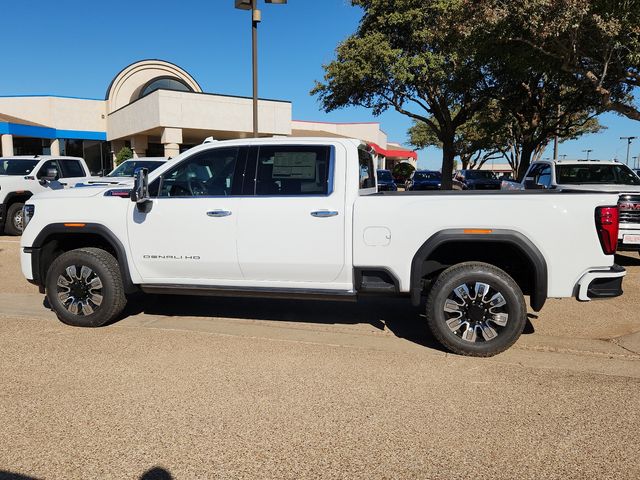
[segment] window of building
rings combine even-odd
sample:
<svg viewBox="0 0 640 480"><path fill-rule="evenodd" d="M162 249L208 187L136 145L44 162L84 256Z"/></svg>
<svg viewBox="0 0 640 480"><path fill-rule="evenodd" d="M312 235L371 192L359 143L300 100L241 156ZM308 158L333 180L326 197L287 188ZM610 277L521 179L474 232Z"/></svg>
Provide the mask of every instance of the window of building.
<svg viewBox="0 0 640 480"><path fill-rule="evenodd" d="M186 197L209 196L227 196L235 194L239 189L234 183L236 165L239 148L226 148L224 149L213 149L193 155L163 175L159 195L161 197Z"/></svg>
<svg viewBox="0 0 640 480"><path fill-rule="evenodd" d="M188 85L179 79L175 78L163 77L165 78L157 78L151 81L141 89L140 98L151 93L156 90L162 89L169 90L189 92L194 91Z"/></svg>
<svg viewBox="0 0 640 480"><path fill-rule="evenodd" d="M258 159L256 182L256 195L325 195L329 193L330 173L330 156L331 146L275 146L273 147L260 147Z"/></svg>

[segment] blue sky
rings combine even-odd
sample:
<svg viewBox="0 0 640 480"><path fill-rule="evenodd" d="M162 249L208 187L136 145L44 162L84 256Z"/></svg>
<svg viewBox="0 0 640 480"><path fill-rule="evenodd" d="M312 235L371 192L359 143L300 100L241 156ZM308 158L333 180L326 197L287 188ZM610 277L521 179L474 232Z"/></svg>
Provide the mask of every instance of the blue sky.
<svg viewBox="0 0 640 480"><path fill-rule="evenodd" d="M251 95L250 14L233 8L233 0L186 0L182 2L159 0L148 2L113 0L106 2L92 2L76 0L24 0L20 2L2 2L3 24L3 65L11 67L0 70L0 95L47 94L102 98L109 82L121 68L135 61L146 58L159 58L178 64L193 75L205 91L233 95ZM355 30L361 13L346 0L290 0L288 5L269 5L260 0L263 18L260 28L260 97L293 101L293 119L327 121L379 121L390 140L405 143L410 120L392 111L375 118L365 109L349 108L327 114L321 111L318 100L308 94L315 81L323 77L322 64L331 62L336 44ZM615 157L625 160L626 145L619 136L640 135L640 124L608 113L600 121L609 128L602 133L562 144L560 152L572 158L583 157L583 149L593 149L592 158L610 159ZM440 154L435 148L419 152L422 168L439 168ZM632 156L640 155L640 140L632 148Z"/></svg>

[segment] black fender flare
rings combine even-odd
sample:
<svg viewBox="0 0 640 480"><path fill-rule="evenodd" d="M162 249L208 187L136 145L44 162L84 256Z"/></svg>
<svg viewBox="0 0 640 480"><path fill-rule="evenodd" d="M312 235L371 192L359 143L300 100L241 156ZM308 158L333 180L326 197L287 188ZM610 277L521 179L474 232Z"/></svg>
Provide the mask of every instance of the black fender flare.
<svg viewBox="0 0 640 480"><path fill-rule="evenodd" d="M6 195L4 203L8 206L12 203L14 198L18 197L23 198L25 202L27 200L33 196L33 192L26 190L22 191L18 191L10 192Z"/></svg>
<svg viewBox="0 0 640 480"><path fill-rule="evenodd" d="M42 229L35 239L31 248L25 248L25 251L32 253L32 273L34 277L33 282L38 285L44 286L46 272L41 272L41 261L40 256L42 247L45 246L48 240L52 235L61 234L88 235L97 235L107 242L113 249L116 252L118 265L120 269L124 287L126 293L134 293L139 289L135 286L132 281L128 264L126 251L122 243L112 231L103 225L94 223L86 223L81 227L63 223L54 223L46 226Z"/></svg>
<svg viewBox="0 0 640 480"><path fill-rule="evenodd" d="M503 243L511 245L521 252L531 263L534 267L534 284L530 299L531 308L535 311L541 310L548 297L548 270L545 258L537 247L525 236L519 232L510 230L493 230L489 233L465 233L465 229L450 229L438 232L424 242L413 257L411 265L410 289L412 304L416 306L420 304L422 292L421 277L423 264L438 247L450 242L481 242Z"/></svg>

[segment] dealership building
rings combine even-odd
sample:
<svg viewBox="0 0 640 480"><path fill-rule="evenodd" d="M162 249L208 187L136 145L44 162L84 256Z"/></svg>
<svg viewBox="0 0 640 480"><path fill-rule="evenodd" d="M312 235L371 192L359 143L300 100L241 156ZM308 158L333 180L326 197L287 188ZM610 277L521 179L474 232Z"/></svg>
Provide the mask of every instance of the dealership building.
<svg viewBox="0 0 640 480"><path fill-rule="evenodd" d="M130 147L135 157L165 156L173 157L210 137L220 140L251 137L252 129L252 98L206 93L189 73L175 64L159 60L143 60L130 65L119 72L109 83L104 100L77 98L48 95L0 96L0 135L2 156L21 155L67 155L84 157L93 173L111 169L116 152L126 146ZM368 142L375 151L379 168L392 168L397 162L409 162L415 167L417 163L416 153L388 140L378 123L333 123L293 120L291 101L260 99L258 104L259 136L294 136L353 137Z"/></svg>

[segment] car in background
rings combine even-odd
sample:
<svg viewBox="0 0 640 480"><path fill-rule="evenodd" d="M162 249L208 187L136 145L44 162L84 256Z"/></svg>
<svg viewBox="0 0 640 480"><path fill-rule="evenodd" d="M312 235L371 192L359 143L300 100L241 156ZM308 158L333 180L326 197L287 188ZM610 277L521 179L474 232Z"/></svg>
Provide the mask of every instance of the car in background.
<svg viewBox="0 0 640 480"><path fill-rule="evenodd" d="M501 181L496 176L494 172L486 170L476 170L464 169L456 172L453 180L455 188L463 190L501 190Z"/></svg>
<svg viewBox="0 0 640 480"><path fill-rule="evenodd" d="M376 173L377 173L377 179L378 191L397 191L397 187L393 177L389 170L382 169L378 169Z"/></svg>
<svg viewBox="0 0 640 480"><path fill-rule="evenodd" d="M442 178L441 173L437 171L421 170L415 170L405 184L405 189L408 191L435 190L439 190L441 187Z"/></svg>
<svg viewBox="0 0 640 480"><path fill-rule="evenodd" d="M640 251L640 177L625 164L617 161L579 160L568 160L548 161L544 160L532 163L526 173L522 182L503 182L503 190L543 190L566 191L602 192L619 194L618 206L619 210L619 220L618 251Z"/></svg>
<svg viewBox="0 0 640 480"><path fill-rule="evenodd" d="M136 170L142 168L146 168L150 173L168 161L168 159L163 157L143 157L141 158L135 158L126 160L105 176L96 177L92 177L81 182L75 184L74 187L100 186L124 184L132 184Z"/></svg>

